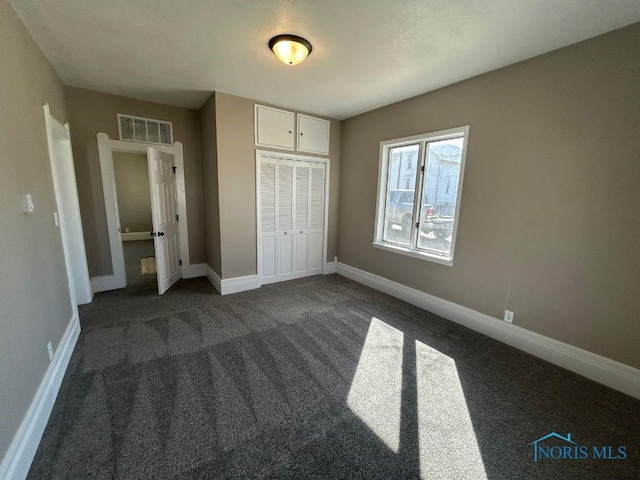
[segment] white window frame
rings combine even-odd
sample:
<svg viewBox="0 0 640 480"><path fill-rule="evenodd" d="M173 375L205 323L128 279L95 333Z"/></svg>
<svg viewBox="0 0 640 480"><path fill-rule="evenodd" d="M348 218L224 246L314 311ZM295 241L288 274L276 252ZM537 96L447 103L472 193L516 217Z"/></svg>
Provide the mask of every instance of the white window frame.
<svg viewBox="0 0 640 480"><path fill-rule="evenodd" d="M469 125L459 127L380 142L380 153L375 226L373 246L380 249L413 257L449 266L453 266L463 185L467 146L469 138ZM419 217L424 183L422 167L426 167L426 160L425 149L427 143L440 140L444 140L463 136L463 143L457 195L451 245L451 252L449 257L417 248L418 228L415 224L415 218ZM389 165L389 152L392 148L415 144L419 143L418 163L417 161L416 191L414 199L414 210L410 246L406 246L384 241L384 225Z"/></svg>
<svg viewBox="0 0 640 480"><path fill-rule="evenodd" d="M117 113L117 117L119 140L122 141L138 143L171 147L174 145L173 123L169 121L149 118ZM145 123L145 128L147 136L147 140L145 141L123 138L121 121L121 117L131 118L135 123L135 120L143 120ZM148 141L148 122L153 122L158 123L158 129L161 122L169 125L170 133L170 143L154 142Z"/></svg>

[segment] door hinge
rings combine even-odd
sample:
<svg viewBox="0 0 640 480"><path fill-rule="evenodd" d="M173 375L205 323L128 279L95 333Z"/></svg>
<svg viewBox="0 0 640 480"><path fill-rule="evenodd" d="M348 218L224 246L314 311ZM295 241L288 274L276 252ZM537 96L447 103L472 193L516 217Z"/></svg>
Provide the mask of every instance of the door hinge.
<svg viewBox="0 0 640 480"><path fill-rule="evenodd" d="M182 265L182 260L179 260L179 265Z"/></svg>
<svg viewBox="0 0 640 480"><path fill-rule="evenodd" d="M177 168L176 166L175 166L170 167L172 168L172 171L175 175Z"/></svg>
<svg viewBox="0 0 640 480"><path fill-rule="evenodd" d="M179 216L180 215L176 214L176 221L179 221Z"/></svg>
<svg viewBox="0 0 640 480"><path fill-rule="evenodd" d="M420 169L422 173L423 172L425 171L425 167L423 164Z"/></svg>

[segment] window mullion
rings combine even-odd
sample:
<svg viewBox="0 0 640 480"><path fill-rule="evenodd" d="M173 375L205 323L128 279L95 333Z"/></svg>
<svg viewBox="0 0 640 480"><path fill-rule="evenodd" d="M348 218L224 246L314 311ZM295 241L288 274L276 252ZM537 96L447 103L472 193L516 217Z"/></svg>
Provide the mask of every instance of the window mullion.
<svg viewBox="0 0 640 480"><path fill-rule="evenodd" d="M417 248L417 240L419 229L416 225L420 220L423 177L422 166L424 162L425 142L421 140L419 148L416 165L417 172L416 173L414 201L414 207L411 230L410 243L410 249L413 250Z"/></svg>

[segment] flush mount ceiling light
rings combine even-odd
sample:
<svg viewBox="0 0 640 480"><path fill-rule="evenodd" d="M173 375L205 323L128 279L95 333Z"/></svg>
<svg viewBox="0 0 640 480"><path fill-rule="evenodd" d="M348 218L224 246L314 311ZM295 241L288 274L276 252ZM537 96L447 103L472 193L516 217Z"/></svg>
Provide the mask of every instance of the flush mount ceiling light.
<svg viewBox="0 0 640 480"><path fill-rule="evenodd" d="M295 65L300 63L312 52L312 46L309 41L301 37L288 34L274 36L269 42L269 47L274 53L279 60L288 65Z"/></svg>

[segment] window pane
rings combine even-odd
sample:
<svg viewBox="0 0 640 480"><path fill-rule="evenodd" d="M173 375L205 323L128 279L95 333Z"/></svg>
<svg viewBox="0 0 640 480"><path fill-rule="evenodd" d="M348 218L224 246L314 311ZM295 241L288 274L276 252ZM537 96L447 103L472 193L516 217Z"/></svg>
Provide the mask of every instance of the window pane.
<svg viewBox="0 0 640 480"><path fill-rule="evenodd" d="M448 259L451 254L451 245L461 165L464 137L449 139L427 143L427 154L420 219L420 226L417 244L418 248L441 254Z"/></svg>
<svg viewBox="0 0 640 480"><path fill-rule="evenodd" d="M413 223L413 217L419 144L397 147L389 149L387 192L385 208L385 220L383 237L384 241L408 246L410 243L411 227Z"/></svg>

